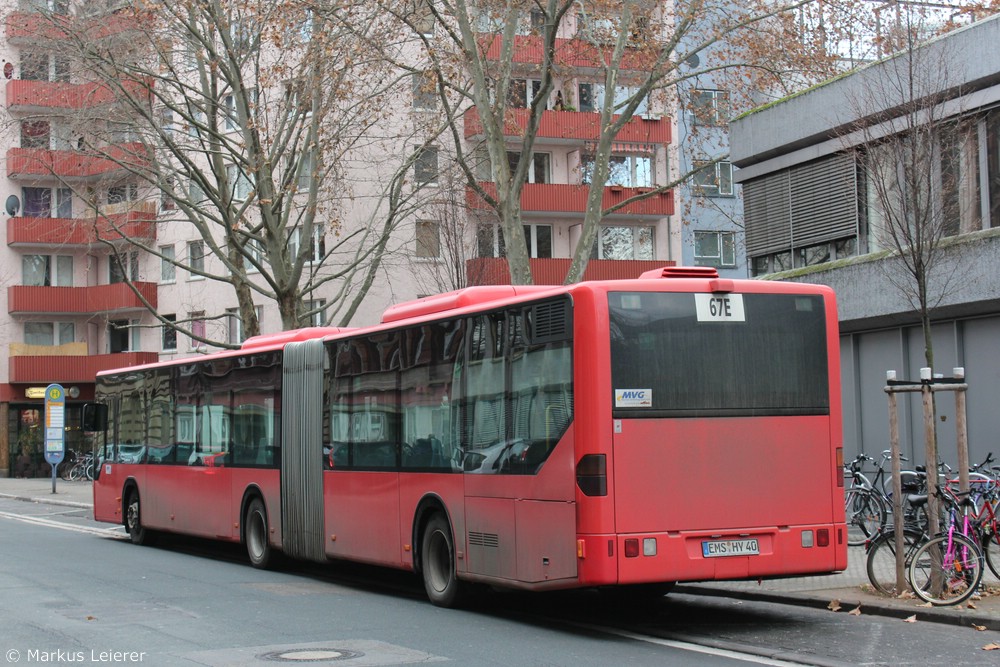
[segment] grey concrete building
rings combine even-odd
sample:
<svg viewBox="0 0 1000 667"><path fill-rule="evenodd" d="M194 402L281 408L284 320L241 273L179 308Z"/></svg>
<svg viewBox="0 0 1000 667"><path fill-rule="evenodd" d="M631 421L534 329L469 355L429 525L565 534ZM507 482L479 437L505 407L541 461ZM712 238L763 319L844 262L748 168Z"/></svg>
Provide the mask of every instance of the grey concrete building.
<svg viewBox="0 0 1000 667"><path fill-rule="evenodd" d="M933 139L909 143L929 156L921 186L894 185L898 189L909 187L939 220L944 235L929 275L933 322L934 372L950 376L954 367L966 368L970 449L973 460L981 460L989 451L1000 453L1000 411L997 404L1000 393L1000 49L1000 16L976 23L736 119L730 125L731 159L738 168L734 179L743 186L747 254L752 276L828 284L837 291L840 317L846 457L862 451L875 456L888 447L888 409L884 387L887 370L896 370L900 378L917 379L925 362L918 315L904 291L908 278L886 235L888 214L874 165L890 164L898 175L906 171L890 148L906 144L901 138L913 124L940 127L940 132L910 135ZM920 399L902 400L901 424L905 455L919 462L924 458ZM955 464L954 399L948 394L938 394L938 433L942 460Z"/></svg>

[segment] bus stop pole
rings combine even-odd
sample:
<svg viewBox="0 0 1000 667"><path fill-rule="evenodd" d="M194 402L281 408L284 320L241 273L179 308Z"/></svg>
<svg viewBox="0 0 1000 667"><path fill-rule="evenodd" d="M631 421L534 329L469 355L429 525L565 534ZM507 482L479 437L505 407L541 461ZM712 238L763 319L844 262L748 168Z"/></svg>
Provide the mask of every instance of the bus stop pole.
<svg viewBox="0 0 1000 667"><path fill-rule="evenodd" d="M888 391L889 421L891 460L891 475L893 491L892 502L894 539L895 543L895 568L896 590L898 594L907 589L905 570L903 504L901 478L900 443L896 391ZM896 377L896 371L892 370L886 373L887 381L894 381Z"/></svg>
<svg viewBox="0 0 1000 667"><path fill-rule="evenodd" d="M966 407L966 390L963 385L955 388L956 429L957 449L957 463L959 470L959 476L960 492L968 492L970 486L969 475L969 462L968 439ZM964 367L953 368L953 378L964 380Z"/></svg>

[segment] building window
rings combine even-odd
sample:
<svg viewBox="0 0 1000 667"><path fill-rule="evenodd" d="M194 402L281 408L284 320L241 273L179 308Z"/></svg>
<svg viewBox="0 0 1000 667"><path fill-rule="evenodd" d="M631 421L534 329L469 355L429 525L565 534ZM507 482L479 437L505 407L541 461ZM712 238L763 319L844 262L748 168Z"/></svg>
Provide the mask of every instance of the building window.
<svg viewBox="0 0 1000 667"><path fill-rule="evenodd" d="M414 109L423 110L433 110L437 108L438 98L435 78L431 72L419 72L412 75L412 92L413 100L412 105Z"/></svg>
<svg viewBox="0 0 1000 667"><path fill-rule="evenodd" d="M528 108L532 101L540 91L542 83L541 81L532 79L512 79L508 88L507 103L508 107L523 109Z"/></svg>
<svg viewBox="0 0 1000 667"><path fill-rule="evenodd" d="M313 180L313 178L319 176L315 173L315 153L309 150L304 149L298 153L298 169L296 179L296 184L297 190L305 192L310 191Z"/></svg>
<svg viewBox="0 0 1000 667"><path fill-rule="evenodd" d="M438 148L434 146L428 146L419 149L414 162L414 174L415 180L418 185L436 185L438 182L439 171L438 170Z"/></svg>
<svg viewBox="0 0 1000 667"><path fill-rule="evenodd" d="M23 213L23 217L49 218L51 215L51 189L47 188L27 187L22 187Z"/></svg>
<svg viewBox="0 0 1000 667"><path fill-rule="evenodd" d="M692 95L691 106L696 125L722 126L728 122L730 112L729 103L729 92L721 90L695 90Z"/></svg>
<svg viewBox="0 0 1000 667"><path fill-rule="evenodd" d="M311 241L309 248L309 253L305 259L309 262L322 262L326 255L325 244L325 230L323 224L315 224L313 227ZM297 227L291 233L288 244L290 257L293 262L297 260L302 241L302 228Z"/></svg>
<svg viewBox="0 0 1000 667"><path fill-rule="evenodd" d="M138 198L138 186L134 183L128 183L109 187L107 193L107 203L111 205L134 201Z"/></svg>
<svg viewBox="0 0 1000 667"><path fill-rule="evenodd" d="M247 273L256 273L260 272L263 261L263 250L261 242L256 239L248 239L243 248L243 260L244 268Z"/></svg>
<svg viewBox="0 0 1000 667"><path fill-rule="evenodd" d="M109 283L113 284L139 280L139 254L137 250L130 252L121 252L116 255L109 256Z"/></svg>
<svg viewBox="0 0 1000 667"><path fill-rule="evenodd" d="M55 273L52 272L53 256L43 255L22 255L22 285L29 286L58 286L69 287L73 286L73 256L55 256Z"/></svg>
<svg viewBox="0 0 1000 667"><path fill-rule="evenodd" d="M108 351L111 353L120 353L129 351L129 345L130 333L129 321L127 320L112 320L108 322Z"/></svg>
<svg viewBox="0 0 1000 667"><path fill-rule="evenodd" d="M599 112L604 103L606 88L604 84L596 83L581 82L578 87L579 110L583 112ZM613 107L613 112L618 113L627 105L628 101L638 93L638 88L623 86L616 86L614 90ZM649 104L648 97L641 99L634 112L634 116L645 117L649 115Z"/></svg>
<svg viewBox="0 0 1000 667"><path fill-rule="evenodd" d="M253 191L253 183L250 177L236 165L227 165L227 177L229 184L231 194L234 201L241 202L246 201Z"/></svg>
<svg viewBox="0 0 1000 667"><path fill-rule="evenodd" d="M652 161L650 157L636 155L626 156L613 156L609 156L609 172L604 186L643 187L652 187ZM582 174L582 183L589 185L592 181L594 166L594 156L585 156L581 166Z"/></svg>
<svg viewBox="0 0 1000 667"><path fill-rule="evenodd" d="M72 190L69 188L58 188L56 191L57 213L57 218L69 219L73 217L72 196Z"/></svg>
<svg viewBox="0 0 1000 667"><path fill-rule="evenodd" d="M654 260L654 227L606 226L601 228L599 235L591 252L591 259L624 260Z"/></svg>
<svg viewBox="0 0 1000 667"><path fill-rule="evenodd" d="M308 326L319 327L325 325L325 311L326 299L319 299L317 300L307 300L305 304L308 323Z"/></svg>
<svg viewBox="0 0 1000 667"><path fill-rule="evenodd" d="M205 278L197 272L203 272L205 269L205 246L204 241L194 241L188 243L188 264L190 272L189 280L199 280Z"/></svg>
<svg viewBox="0 0 1000 667"><path fill-rule="evenodd" d="M694 167L695 171L692 177L693 185L697 193L708 197L721 196L733 196L733 182L732 163L723 161L713 163L707 160L694 160Z"/></svg>
<svg viewBox="0 0 1000 667"><path fill-rule="evenodd" d="M523 229L526 243L528 248L529 258L552 258L552 225L524 225ZM501 258L506 257L506 251L503 233L499 225L480 225L477 235L479 257L492 257Z"/></svg>
<svg viewBox="0 0 1000 667"><path fill-rule="evenodd" d="M23 148L35 148L48 149L50 146L50 125L48 121L23 121L20 126L20 146Z"/></svg>
<svg viewBox="0 0 1000 667"><path fill-rule="evenodd" d="M550 167L551 157L549 153L532 153L530 163L525 178L525 183L535 183L542 184L551 182L550 171ZM516 170L520 161L521 152L508 151L507 156L510 169L512 173Z"/></svg>
<svg viewBox="0 0 1000 667"><path fill-rule="evenodd" d="M71 322L26 322L24 326L24 342L29 345L37 345L48 346L69 344L75 342L75 325Z"/></svg>
<svg viewBox="0 0 1000 667"><path fill-rule="evenodd" d="M238 122L238 115L234 96L230 94L224 97L222 108L225 130L230 131L236 130L239 127Z"/></svg>
<svg viewBox="0 0 1000 667"><path fill-rule="evenodd" d="M289 117L300 115L308 117L312 111L311 105L312 101L309 94L304 80L297 80L286 83L285 88L285 101L287 113Z"/></svg>
<svg viewBox="0 0 1000 667"><path fill-rule="evenodd" d="M441 249L440 226L438 222L433 220L417 220L416 225L416 257L421 258L439 258L441 255Z"/></svg>
<svg viewBox="0 0 1000 667"><path fill-rule="evenodd" d="M176 351L177 347L177 330L171 324L176 322L176 314L165 314L162 318L170 323L162 325L161 339L163 351Z"/></svg>
<svg viewBox="0 0 1000 667"><path fill-rule="evenodd" d="M192 336L190 339L190 349L195 350L204 349L205 344L193 337L197 337L202 339L206 338L206 323L204 318L205 312L202 311L189 312L188 317L190 321L190 328Z"/></svg>
<svg viewBox="0 0 1000 667"><path fill-rule="evenodd" d="M236 308L226 309L228 336L228 342L235 345L242 344L247 338L243 323ZM254 306L256 316L259 324L262 316L262 306Z"/></svg>
<svg viewBox="0 0 1000 667"><path fill-rule="evenodd" d="M159 251L161 255L161 283L171 283L175 282L176 277L175 250L173 245L159 246Z"/></svg>
<svg viewBox="0 0 1000 667"><path fill-rule="evenodd" d="M699 266L708 266L720 268L727 267L732 267L736 266L735 245L735 233L720 231L694 231L694 250L695 264Z"/></svg>

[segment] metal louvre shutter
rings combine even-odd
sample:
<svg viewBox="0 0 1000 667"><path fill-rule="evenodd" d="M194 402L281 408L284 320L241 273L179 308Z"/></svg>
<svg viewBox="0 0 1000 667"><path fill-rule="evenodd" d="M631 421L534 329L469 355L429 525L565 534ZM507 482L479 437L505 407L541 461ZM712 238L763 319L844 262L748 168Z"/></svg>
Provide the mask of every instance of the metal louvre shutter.
<svg viewBox="0 0 1000 667"><path fill-rule="evenodd" d="M768 175L743 184L747 253L753 257L805 247L834 239L858 235L857 181L853 158L849 155L837 154L825 158Z"/></svg>
<svg viewBox="0 0 1000 667"><path fill-rule="evenodd" d="M752 256L767 254L791 249L791 238L790 173L786 170L744 183L742 190L744 200L747 253Z"/></svg>
<svg viewBox="0 0 1000 667"><path fill-rule="evenodd" d="M795 247L804 247L831 240L857 234L857 195L854 162L850 155L838 154L824 159L795 167L791 171L791 201L792 239Z"/></svg>

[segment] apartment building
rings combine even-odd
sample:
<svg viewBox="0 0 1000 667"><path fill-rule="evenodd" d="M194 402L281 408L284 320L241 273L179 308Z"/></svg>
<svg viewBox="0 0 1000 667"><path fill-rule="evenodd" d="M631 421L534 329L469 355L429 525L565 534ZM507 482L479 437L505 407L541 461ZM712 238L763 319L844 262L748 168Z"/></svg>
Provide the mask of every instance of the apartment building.
<svg viewBox="0 0 1000 667"><path fill-rule="evenodd" d="M915 305L900 286L914 286L887 234L887 221L902 205L897 193L910 193L909 203L926 212L925 230L943 235L928 270L935 373L950 377L955 367L964 367L968 383L968 427L972 459L980 460L996 448L993 438L1000 426L994 398L1000 386L1000 205L1000 55L994 47L1000 37L1000 16L977 22L738 119L731 124L732 157L743 190L747 248L752 274L760 278L824 283L833 287L838 295L844 389L845 458L859 451L878 456L889 444L885 372L895 370L899 379L918 380L925 363L923 338ZM904 400L900 419L906 456L914 463L923 459L923 424L919 398ZM955 462L955 403L944 393L937 399L939 450L944 461ZM910 146L909 159L893 149Z"/></svg>
<svg viewBox="0 0 1000 667"><path fill-rule="evenodd" d="M80 426L81 404L93 397L96 372L198 353L214 348L197 337L236 344L244 339L232 288L201 275L223 270L202 239L161 193L137 181L117 161L93 155L73 129L81 110L110 104L115 96L99 85L78 81L62 57L39 48L38 34L52 28L38 13L74 15L78 10L66 0L25 0L5 5L2 47L7 131L2 133L6 172L0 183L0 200L5 202L4 242L0 246L4 290L0 291L0 419L0 475L49 476L41 455L43 389L54 382L67 388L67 447L86 447ZM566 62L543 117L520 205L536 283L562 282L579 238L585 210L590 157L598 129L595 102L604 92L592 61ZM681 259L682 238L672 190L633 203L604 218L586 278L628 277ZM433 205L410 214L393 239L394 252L351 323L374 324L386 306L449 286L437 279L449 261L446 223ZM416 185L453 190L447 199L462 203L463 284L508 283L503 240L492 214L472 188L445 180L451 148L444 142L424 148L413 169ZM662 105L643 108L615 139L611 176L604 185L604 207L669 182L676 124ZM541 54L529 34L523 35L515 58L516 88L528 100ZM129 30L129 14L115 12L113 3L86 3L103 39ZM396 122L405 124L428 110L429 100L416 87L400 91ZM523 159L516 152L527 116L524 108L511 108L509 128L510 161ZM475 107L464 112L461 138L472 151L483 135ZM308 238L290 237L289 243L308 245L316 262L334 237L320 227ZM254 299L263 332L276 332L282 325L274 303ZM331 281L322 293L311 294L312 324L323 324L322 304L338 297L339 283ZM125 131L120 138L122 156L143 156L143 145ZM369 223L369 212L348 212L340 232ZM174 331L149 311L152 307L166 321L185 321L195 338ZM572 45L580 25L567 20L560 44ZM125 237L156 249L156 256L136 249ZM362 167L352 178L362 184L367 174ZM481 187L493 188L484 172Z"/></svg>

